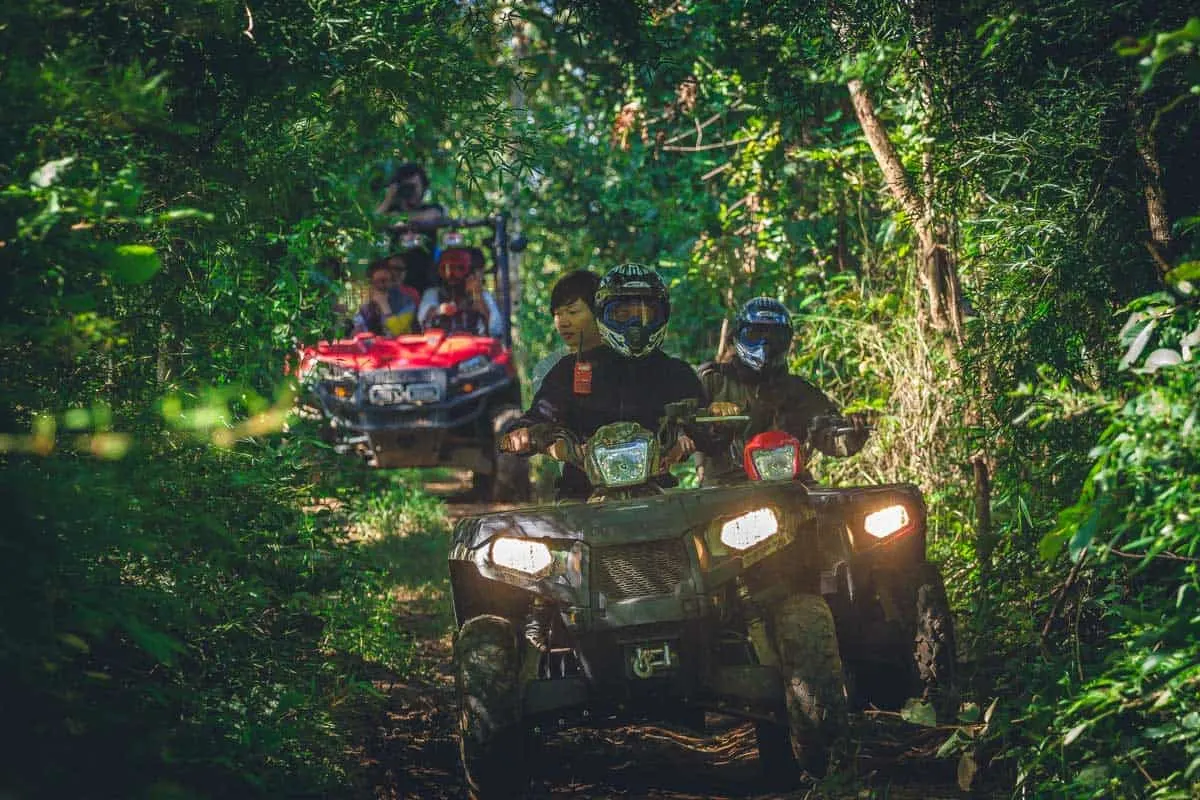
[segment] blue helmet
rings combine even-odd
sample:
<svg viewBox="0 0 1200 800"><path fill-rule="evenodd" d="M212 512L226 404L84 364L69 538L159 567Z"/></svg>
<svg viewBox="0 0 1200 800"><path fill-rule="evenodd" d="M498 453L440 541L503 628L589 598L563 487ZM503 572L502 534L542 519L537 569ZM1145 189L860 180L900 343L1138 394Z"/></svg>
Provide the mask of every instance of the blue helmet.
<svg viewBox="0 0 1200 800"><path fill-rule="evenodd" d="M601 337L610 348L626 356L640 357L647 355L660 346L664 338L670 315L670 302L666 285L654 269L640 264L628 263L613 268L602 278L595 294L595 313ZM640 306L640 313L630 314L630 306Z"/></svg>
<svg viewBox="0 0 1200 800"><path fill-rule="evenodd" d="M794 333L791 316L783 304L769 297L758 297L747 302L736 316L734 327L734 343L736 356L740 362L755 372L783 367Z"/></svg>

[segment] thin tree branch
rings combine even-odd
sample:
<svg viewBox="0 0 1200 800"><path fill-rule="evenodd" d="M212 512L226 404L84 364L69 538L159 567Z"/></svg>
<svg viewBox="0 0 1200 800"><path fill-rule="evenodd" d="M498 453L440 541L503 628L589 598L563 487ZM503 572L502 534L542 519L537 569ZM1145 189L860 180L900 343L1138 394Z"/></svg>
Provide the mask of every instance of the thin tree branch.
<svg viewBox="0 0 1200 800"><path fill-rule="evenodd" d="M701 181L706 181L725 171L729 170L733 165L729 162L726 163L714 168L700 177Z"/></svg>
<svg viewBox="0 0 1200 800"><path fill-rule="evenodd" d="M1085 547L1073 565L1044 624L1041 634L1041 638L1043 642L1048 638L1053 622L1061 612L1069 592L1078 578L1080 572L1090 553L1089 548Z"/></svg>
<svg viewBox="0 0 1200 800"><path fill-rule="evenodd" d="M1150 557L1152 560L1159 559L1195 564L1200 563L1200 558L1196 558L1187 556L1180 555L1171 551L1163 551ZM1108 551L1120 557L1128 559L1142 560L1147 557L1143 554L1132 553L1109 547Z"/></svg>
<svg viewBox="0 0 1200 800"><path fill-rule="evenodd" d="M697 146L665 146L661 149L665 151L682 152L698 152L729 147L735 147L755 141L761 137L753 136L755 137L746 137L739 139Z"/></svg>

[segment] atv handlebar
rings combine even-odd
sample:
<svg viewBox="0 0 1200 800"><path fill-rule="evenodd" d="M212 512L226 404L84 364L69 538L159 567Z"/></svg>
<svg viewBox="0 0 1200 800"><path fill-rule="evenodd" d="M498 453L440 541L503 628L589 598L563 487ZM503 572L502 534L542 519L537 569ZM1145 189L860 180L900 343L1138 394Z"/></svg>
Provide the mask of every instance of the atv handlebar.
<svg viewBox="0 0 1200 800"><path fill-rule="evenodd" d="M579 466L583 465L586 446L573 432L552 423L537 423L526 427L527 441L522 447L507 434L501 437L497 445L499 452L523 455L545 452L560 460L572 462ZM666 449L669 453L687 433L687 427L694 425L744 423L751 419L746 415L700 415L694 401L667 404L658 436L660 443L671 441L672 445ZM552 452L561 441L562 445L558 453Z"/></svg>
<svg viewBox="0 0 1200 800"><path fill-rule="evenodd" d="M404 221L390 224L389 229L396 233L404 233L408 232L421 233L433 232L442 228L494 228L499 220L498 216L478 217L444 217L419 220Z"/></svg>
<svg viewBox="0 0 1200 800"><path fill-rule="evenodd" d="M819 433L823 435L835 437L858 433L869 433L874 431L875 426L866 421L865 416L861 415L853 415L849 418L838 414L817 416L812 419L809 425L810 436ZM863 420L861 424L854 424L853 416L859 416Z"/></svg>

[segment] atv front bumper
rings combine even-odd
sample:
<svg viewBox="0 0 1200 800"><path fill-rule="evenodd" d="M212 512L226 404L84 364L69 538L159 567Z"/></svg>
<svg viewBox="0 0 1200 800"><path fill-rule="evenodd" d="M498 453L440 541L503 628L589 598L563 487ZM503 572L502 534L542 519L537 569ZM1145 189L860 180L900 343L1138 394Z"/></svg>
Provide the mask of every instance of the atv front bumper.
<svg viewBox="0 0 1200 800"><path fill-rule="evenodd" d="M468 394L458 395L433 403L405 403L389 405L374 405L363 400L364 390L360 389L351 397L342 399L319 389L315 394L323 409L335 429L349 435L373 435L378 433L408 430L447 430L471 425L485 413L495 395L511 386L511 380L479 388Z"/></svg>
<svg viewBox="0 0 1200 800"><path fill-rule="evenodd" d="M539 676L523 683L522 712L529 724L566 726L636 719L672 719L689 710L712 711L775 722L785 720L783 681L777 667L758 664L713 664L713 647L707 633L711 626L700 618L677 625L657 624L580 637L576 642L577 665L553 652L541 654L527 644L526 663L536 662Z"/></svg>

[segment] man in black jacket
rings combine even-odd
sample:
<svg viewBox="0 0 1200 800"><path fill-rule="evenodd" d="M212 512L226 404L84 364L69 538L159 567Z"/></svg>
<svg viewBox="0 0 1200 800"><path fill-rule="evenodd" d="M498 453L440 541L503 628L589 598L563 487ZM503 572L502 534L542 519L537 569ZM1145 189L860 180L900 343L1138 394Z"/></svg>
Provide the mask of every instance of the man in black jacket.
<svg viewBox="0 0 1200 800"><path fill-rule="evenodd" d="M500 444L505 451L523 453L533 449L528 426L545 422L567 429L581 439L589 438L600 426L621 421L633 421L652 431L657 431L667 403L693 399L705 406L708 398L694 370L686 362L663 353L660 348L670 316L670 303L666 286L655 270L638 264L623 264L607 272L596 291L596 318L604 345L563 357L546 375L529 408ZM586 497L592 489L583 471L567 463L559 483L559 496ZM677 443L662 443L666 448L676 444L678 455L685 457L695 450L695 442L688 436L681 436Z"/></svg>

